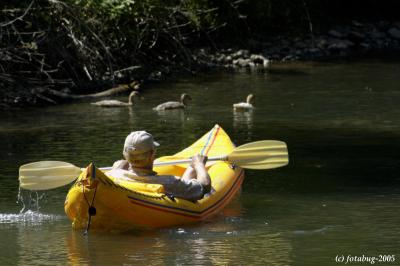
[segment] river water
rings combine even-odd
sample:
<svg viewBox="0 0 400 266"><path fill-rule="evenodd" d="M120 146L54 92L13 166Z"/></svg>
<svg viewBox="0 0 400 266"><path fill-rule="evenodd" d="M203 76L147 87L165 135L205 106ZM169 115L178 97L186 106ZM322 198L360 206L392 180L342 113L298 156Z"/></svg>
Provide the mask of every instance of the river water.
<svg viewBox="0 0 400 266"><path fill-rule="evenodd" d="M2 112L0 119L0 265L268 265L337 265L336 260L349 260L348 265L366 265L372 256L383 261L378 265L400 265L400 213L399 141L400 129L400 62L375 59L347 62L274 65L268 72L238 73L212 73L150 85L143 94L144 99L131 108L104 109L85 103L80 103L36 109L31 108ZM204 223L173 228L119 233L91 233L87 236L72 230L62 206L69 186L38 194L23 192L25 203L18 202L18 166L30 162L44 160L60 160L83 166L93 161L99 166L110 166L113 161L120 158L124 139L130 131L144 129L152 133L160 144L159 155L171 154L188 145L214 126L220 124L237 145L263 139L278 139L288 143L290 163L287 167L264 171L247 170L240 196L217 217ZM151 108L163 101L177 99L182 92L189 93L193 99L185 112L179 111L156 113ZM233 113L231 104L244 100L248 92L256 95L255 110L251 113Z"/></svg>

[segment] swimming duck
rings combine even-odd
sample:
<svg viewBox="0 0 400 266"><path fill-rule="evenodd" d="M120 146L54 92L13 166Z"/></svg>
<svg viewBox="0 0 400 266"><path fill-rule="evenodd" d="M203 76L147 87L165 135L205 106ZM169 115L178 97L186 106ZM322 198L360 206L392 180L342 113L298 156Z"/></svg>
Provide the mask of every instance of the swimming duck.
<svg viewBox="0 0 400 266"><path fill-rule="evenodd" d="M234 104L233 105L234 110L237 111L243 111L252 110L254 108L252 104L254 101L254 96L253 94L249 94L247 97L246 102L242 102Z"/></svg>
<svg viewBox="0 0 400 266"><path fill-rule="evenodd" d="M181 95L180 102L175 101L171 101L163 103L153 108L153 110L158 111L168 110L175 109L182 109L186 108L187 104L187 101L192 99L188 94L184 93Z"/></svg>
<svg viewBox="0 0 400 266"><path fill-rule="evenodd" d="M141 94L138 93L140 92L134 91L132 91L129 96L128 99L128 103L117 100L104 100L92 103L90 104L103 107L119 107L132 106L134 102L133 99Z"/></svg>

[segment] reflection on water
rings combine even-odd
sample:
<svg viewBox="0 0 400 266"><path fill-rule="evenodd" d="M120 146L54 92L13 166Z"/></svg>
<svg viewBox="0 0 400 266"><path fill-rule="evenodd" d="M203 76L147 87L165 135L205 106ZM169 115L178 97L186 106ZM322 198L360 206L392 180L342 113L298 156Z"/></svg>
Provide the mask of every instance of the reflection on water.
<svg viewBox="0 0 400 266"><path fill-rule="evenodd" d="M63 241L65 236L65 232L56 227L47 226L45 227L41 227L37 226L28 230L22 227L18 227L18 233L17 242L18 248L17 265L55 265L66 261L67 255L67 250ZM45 233L50 230L52 234Z"/></svg>
<svg viewBox="0 0 400 266"><path fill-rule="evenodd" d="M253 112L255 111L251 110L243 111L233 110L233 127L235 131L235 134L237 134L241 136L244 136L243 141L250 142L253 138Z"/></svg>
<svg viewBox="0 0 400 266"><path fill-rule="evenodd" d="M286 265L291 261L290 254L292 250L289 239L285 239L283 235L279 233L266 231L262 232L249 227L243 227L243 220L238 215L242 215L239 200L227 207L225 214L218 218L202 224L175 228L146 231L104 234L93 233L86 237L77 232L68 232L66 240L68 251L68 259L70 263L75 264L89 263L93 264L105 262L115 265L127 264L132 265L183 265L228 265L243 262L250 264L261 264Z"/></svg>
<svg viewBox="0 0 400 266"><path fill-rule="evenodd" d="M55 214L47 214L29 210L28 211L16 214L12 213L0 213L0 232L2 239L0 243L0 265L55 265L63 262L66 255L66 249L64 245L60 245L64 237L66 228L61 228L59 223L66 220L65 215Z"/></svg>
<svg viewBox="0 0 400 266"><path fill-rule="evenodd" d="M229 231L222 231L212 226L203 226L206 228L181 228L148 232L139 232L126 235L91 235L87 237L72 231L67 238L68 254L69 263L78 264L91 262L93 264L104 262L115 265L129 264L174 265L190 264L195 265L223 265L236 264L240 261L253 265L263 263L278 265L286 265L291 261L290 256L292 248L289 240L278 233L256 233L252 231L243 231L238 227Z"/></svg>
<svg viewBox="0 0 400 266"><path fill-rule="evenodd" d="M173 109L171 110L162 110L154 111L159 117L159 122L166 123L173 122L177 122L184 123L187 118L185 114L185 110L179 109Z"/></svg>

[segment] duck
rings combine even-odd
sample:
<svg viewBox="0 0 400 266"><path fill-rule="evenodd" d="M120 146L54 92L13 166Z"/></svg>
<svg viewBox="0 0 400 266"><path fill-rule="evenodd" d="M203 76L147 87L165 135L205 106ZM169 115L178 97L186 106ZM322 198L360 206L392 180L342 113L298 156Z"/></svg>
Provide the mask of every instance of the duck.
<svg viewBox="0 0 400 266"><path fill-rule="evenodd" d="M187 105L187 101L192 99L188 94L184 93L183 93L180 98L180 101L169 101L161 104L153 108L153 110L158 111L170 110L175 109L185 109Z"/></svg>
<svg viewBox="0 0 400 266"><path fill-rule="evenodd" d="M247 111L252 110L254 109L253 104L254 100L254 96L253 94L249 94L246 99L246 102L242 102L233 104L233 109L236 111Z"/></svg>
<svg viewBox="0 0 400 266"><path fill-rule="evenodd" d="M133 106L134 102L133 99L141 94L138 93L140 92L134 91L132 91L129 96L128 98L128 102L124 102L117 100L104 100L92 103L91 104L96 106L105 107L120 107Z"/></svg>

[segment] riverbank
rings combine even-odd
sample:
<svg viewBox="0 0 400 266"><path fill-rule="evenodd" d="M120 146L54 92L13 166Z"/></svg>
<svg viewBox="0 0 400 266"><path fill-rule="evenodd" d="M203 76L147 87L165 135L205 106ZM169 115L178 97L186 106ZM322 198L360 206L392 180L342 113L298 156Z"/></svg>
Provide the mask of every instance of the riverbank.
<svg viewBox="0 0 400 266"><path fill-rule="evenodd" d="M204 71L267 71L271 64L296 61L328 60L358 56L367 56L378 52L384 54L400 52L400 22L381 21L377 23L353 21L349 24L332 27L325 32L304 34L297 36L272 36L262 41L250 39L245 44L235 48L217 47L193 48L185 50L185 63L181 62L181 56L173 59L164 60L162 64L156 65L152 62L143 62L139 65L115 71L116 81L133 81L126 84L116 84L110 87L111 82L104 81L104 86L91 89L92 95L99 95L99 98L111 97L115 94L128 92L133 89L138 90L151 82L160 81L173 74L178 74L182 72L188 72L194 74ZM37 86L27 89L30 85L23 82L12 88L6 86L4 81L7 77L3 75L1 83L2 86L0 108L5 109L24 106L38 106L59 104L78 100L93 99L87 94L78 94L70 89L59 85L55 88L47 86ZM111 93L101 94L94 94L93 92L105 91Z"/></svg>
<svg viewBox="0 0 400 266"><path fill-rule="evenodd" d="M323 33L296 37L279 36L273 37L268 42L249 41L249 49L225 49L215 52L201 48L196 54L201 64L210 67L223 67L229 69L245 69L252 70L268 68L271 63L278 62L325 60L358 56L366 56L377 53L387 53L400 52L400 22L381 21L377 23L363 23L354 21L349 25L345 25L333 27L328 31Z"/></svg>

